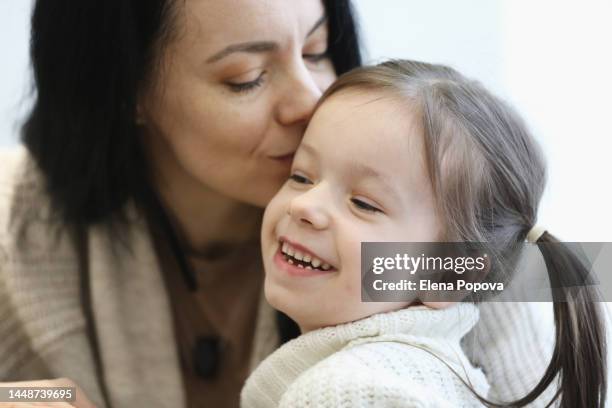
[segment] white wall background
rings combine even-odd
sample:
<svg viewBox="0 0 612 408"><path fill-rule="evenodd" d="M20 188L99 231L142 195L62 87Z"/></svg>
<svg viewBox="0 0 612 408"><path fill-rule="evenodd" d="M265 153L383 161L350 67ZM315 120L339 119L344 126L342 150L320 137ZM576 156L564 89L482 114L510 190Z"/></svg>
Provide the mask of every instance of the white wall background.
<svg viewBox="0 0 612 408"><path fill-rule="evenodd" d="M376 62L388 57L409 58L451 64L465 73L480 80L516 105L526 118L543 146L548 159L550 174L549 184L540 212L540 222L565 240L584 241L612 241L612 184L609 179L612 174L612 121L608 112L612 107L612 55L609 51L612 37L612 3L608 0L462 0L355 0L363 30L368 62ZM0 48L2 55L0 66L0 147L17 144L17 127L28 106L29 79L28 52L30 0L1 0L0 5Z"/></svg>
<svg viewBox="0 0 612 408"><path fill-rule="evenodd" d="M540 210L539 222L566 241L612 241L612 112L612 55L610 51L612 35L612 2L608 0L458 0L354 0L358 10L370 62L376 62L388 57L417 59L450 64L466 74L478 79L518 108L543 146L549 164L549 183Z"/></svg>
<svg viewBox="0 0 612 408"><path fill-rule="evenodd" d="M26 112L29 105L30 75L28 55L29 29L29 23L31 0L0 0L0 131L0 148L17 143L18 138L17 133L19 124Z"/></svg>

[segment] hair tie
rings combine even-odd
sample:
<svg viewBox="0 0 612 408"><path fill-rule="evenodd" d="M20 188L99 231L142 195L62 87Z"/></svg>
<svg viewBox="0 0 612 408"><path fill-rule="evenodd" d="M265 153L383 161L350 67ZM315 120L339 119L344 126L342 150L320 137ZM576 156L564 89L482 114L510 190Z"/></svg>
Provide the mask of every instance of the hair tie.
<svg viewBox="0 0 612 408"><path fill-rule="evenodd" d="M543 227L538 225L534 225L527 234L526 238L527 242L532 243L536 243L547 230Z"/></svg>

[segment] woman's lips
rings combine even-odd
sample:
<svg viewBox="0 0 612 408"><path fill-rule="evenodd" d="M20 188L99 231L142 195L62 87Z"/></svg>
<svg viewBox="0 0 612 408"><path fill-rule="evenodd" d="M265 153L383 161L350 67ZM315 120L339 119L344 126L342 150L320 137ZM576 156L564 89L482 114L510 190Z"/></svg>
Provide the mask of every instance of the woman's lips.
<svg viewBox="0 0 612 408"><path fill-rule="evenodd" d="M278 268L292 276L301 277L310 277L315 276L328 275L336 271L335 269L331 269L326 271L322 270L314 269L301 268L294 264L289 263L286 259L284 255L281 250L281 246L279 246L274 256L273 261Z"/></svg>

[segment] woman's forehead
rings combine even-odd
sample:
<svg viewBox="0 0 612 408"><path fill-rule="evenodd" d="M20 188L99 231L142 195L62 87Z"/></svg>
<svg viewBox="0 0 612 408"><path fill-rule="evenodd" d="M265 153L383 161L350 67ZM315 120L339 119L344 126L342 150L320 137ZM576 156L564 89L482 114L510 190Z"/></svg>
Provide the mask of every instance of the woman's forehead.
<svg viewBox="0 0 612 408"><path fill-rule="evenodd" d="M294 38L305 38L312 26L325 14L325 10L320 0L264 0L187 0L182 3L182 10L177 13L180 29L185 40L196 43L199 47L214 51L214 47L223 47L229 44L250 41L275 41L279 42L288 41Z"/></svg>

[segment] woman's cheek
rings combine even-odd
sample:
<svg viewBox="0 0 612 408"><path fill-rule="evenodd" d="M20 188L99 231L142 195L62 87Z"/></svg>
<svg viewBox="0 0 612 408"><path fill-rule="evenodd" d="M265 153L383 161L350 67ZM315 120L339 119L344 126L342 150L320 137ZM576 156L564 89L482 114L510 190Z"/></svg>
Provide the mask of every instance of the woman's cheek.
<svg viewBox="0 0 612 408"><path fill-rule="evenodd" d="M337 78L330 60L328 62L329 66L327 66L322 70L318 72L313 73L313 77L319 88L323 93Z"/></svg>

